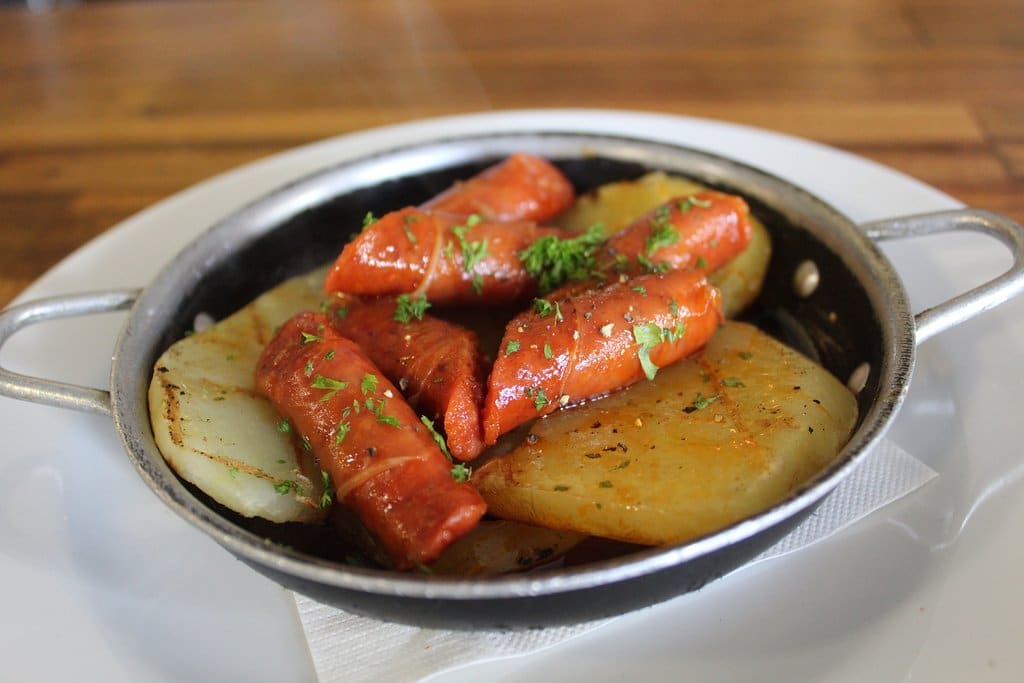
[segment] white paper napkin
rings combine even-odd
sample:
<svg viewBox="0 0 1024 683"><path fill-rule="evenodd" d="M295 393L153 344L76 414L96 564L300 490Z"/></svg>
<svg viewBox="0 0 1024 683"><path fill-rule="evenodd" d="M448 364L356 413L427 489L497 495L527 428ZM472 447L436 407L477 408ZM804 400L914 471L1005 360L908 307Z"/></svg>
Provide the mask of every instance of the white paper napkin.
<svg viewBox="0 0 1024 683"><path fill-rule="evenodd" d="M508 632L476 631L472 632L426 629L389 623L347 613L295 593L295 600L320 683L386 681L397 683L416 681L433 674L468 664L532 653L596 629L612 621L608 619L571 626ZM745 566L790 553L828 537L867 515L915 490L936 476L936 472L887 440L883 440L813 513L799 527Z"/></svg>

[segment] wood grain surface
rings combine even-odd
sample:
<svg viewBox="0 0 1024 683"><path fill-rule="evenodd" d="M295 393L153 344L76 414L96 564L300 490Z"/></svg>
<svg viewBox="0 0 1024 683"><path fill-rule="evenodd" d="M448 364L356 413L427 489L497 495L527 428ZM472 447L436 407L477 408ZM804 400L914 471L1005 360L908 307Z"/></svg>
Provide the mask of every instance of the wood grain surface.
<svg viewBox="0 0 1024 683"><path fill-rule="evenodd" d="M578 0L538 3L503 0L376 0L340 2L269 0L260 2L96 2L36 12L17 6L0 6L0 307L72 250L144 207L221 171L300 144L367 127L435 115L508 108L581 106L649 110L715 118L777 130L836 146L904 171L972 205L997 210L1024 223L1024 0L782 0L765 4L739 0L634 0L616 5Z"/></svg>

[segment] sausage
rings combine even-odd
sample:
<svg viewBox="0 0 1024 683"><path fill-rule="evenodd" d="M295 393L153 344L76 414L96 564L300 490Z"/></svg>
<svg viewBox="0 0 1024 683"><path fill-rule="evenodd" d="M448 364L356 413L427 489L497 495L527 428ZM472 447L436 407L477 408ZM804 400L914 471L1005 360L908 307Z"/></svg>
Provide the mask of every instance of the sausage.
<svg viewBox="0 0 1024 683"><path fill-rule="evenodd" d="M744 199L739 196L708 190L686 197L679 197L668 201L611 236L605 244L597 258L600 268L636 272L665 264L673 268L695 267L710 272L725 264L746 248L751 238L749 208Z"/></svg>
<svg viewBox="0 0 1024 683"><path fill-rule="evenodd" d="M310 448L335 489L335 499L351 508L382 545L396 569L405 569L435 560L446 546L476 526L487 506L471 484L454 481L450 464L397 390L352 341L345 339L330 327L325 315L306 311L287 321L267 346L256 368L256 388L286 417L304 445Z"/></svg>
<svg viewBox="0 0 1024 683"><path fill-rule="evenodd" d="M541 227L532 222L502 223L483 220L475 216L465 218L408 207L388 214L369 226L354 240L345 247L325 279L325 291L365 295L425 294L432 304L505 303L519 301L532 295L536 287L535 281L525 269L518 254L540 236L558 234L558 229Z"/></svg>
<svg viewBox="0 0 1024 683"><path fill-rule="evenodd" d="M340 315L331 316L331 324L337 332L358 344L389 380L396 383L411 406L435 421L441 420L451 454L459 460L468 461L477 457L483 448L479 410L483 397L483 375L478 340L473 332L457 324L426 314L419 319L413 317L406 322L396 321L396 303L394 299L378 299L359 301L351 298Z"/></svg>
<svg viewBox="0 0 1024 683"><path fill-rule="evenodd" d="M521 221L545 222L568 208L575 198L574 188L562 172L546 160L523 153L517 153L468 180L455 183L452 187L421 206L424 210L457 215L462 217L477 214L485 220L498 222Z"/></svg>
<svg viewBox="0 0 1024 683"><path fill-rule="evenodd" d="M514 318L507 326L498 355L488 379L487 392L482 411L484 443L493 445L499 436L521 424L559 408L623 388L696 351L704 345L722 320L720 295L700 270L689 269L642 275L572 295L565 290L537 300L538 305Z"/></svg>

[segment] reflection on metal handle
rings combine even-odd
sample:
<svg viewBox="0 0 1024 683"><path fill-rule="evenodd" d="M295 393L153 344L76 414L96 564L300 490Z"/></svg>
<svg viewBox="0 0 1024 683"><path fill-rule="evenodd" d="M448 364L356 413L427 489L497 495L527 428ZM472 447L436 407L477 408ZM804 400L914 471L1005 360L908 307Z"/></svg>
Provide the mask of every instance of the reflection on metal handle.
<svg viewBox="0 0 1024 683"><path fill-rule="evenodd" d="M999 214L977 209L963 209L916 215L868 223L861 226L872 239L881 240L963 230L969 230L987 234L1000 240L1009 248L1013 258L1013 264L1005 273L947 301L916 314L916 340L918 344L941 332L1006 301L1024 290L1024 227Z"/></svg>
<svg viewBox="0 0 1024 683"><path fill-rule="evenodd" d="M48 298L17 305L0 312L0 349L18 329L40 322L61 318L129 309L139 295L139 290L132 289ZM0 367L0 395L37 403L106 415L111 415L109 391L18 374Z"/></svg>

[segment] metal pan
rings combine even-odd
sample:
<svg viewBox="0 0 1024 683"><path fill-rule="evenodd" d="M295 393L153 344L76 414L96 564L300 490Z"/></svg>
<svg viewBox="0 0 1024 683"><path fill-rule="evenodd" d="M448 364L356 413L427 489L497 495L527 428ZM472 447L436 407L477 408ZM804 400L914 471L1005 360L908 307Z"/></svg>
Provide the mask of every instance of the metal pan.
<svg viewBox="0 0 1024 683"><path fill-rule="evenodd" d="M114 348L109 391L24 376L0 368L0 395L76 410L111 415L127 452L142 478L168 506L246 563L286 587L353 612L419 625L455 628L505 628L572 623L624 613L697 588L745 563L794 528L830 493L888 428L906 395L918 343L1016 295L1024 286L1024 229L1002 216L972 209L897 218L858 226L815 196L779 178L728 159L669 144L622 137L554 131L549 133L503 133L429 141L367 156L313 174L265 196L217 223L180 253L147 288L67 296L26 303L0 313L0 346L21 327L54 318L132 309ZM416 204L513 151L529 151L557 162L582 192L606 182L661 169L745 196L771 233L775 248L764 291L751 316L772 331L795 342L840 378L858 383L860 416L855 433L834 463L779 504L723 530L677 546L652 549L589 564L500 577L459 579L358 568L331 560L300 543L289 546L266 543L267 526L232 514L177 478L163 460L152 438L146 394L154 360L192 327L198 312L221 318L284 279L333 258L366 211ZM981 231L1008 245L1015 261L1009 271L970 291L913 316L902 283L874 241L959 230ZM814 262L822 276L822 285L806 298L794 292L794 272L804 261Z"/></svg>

